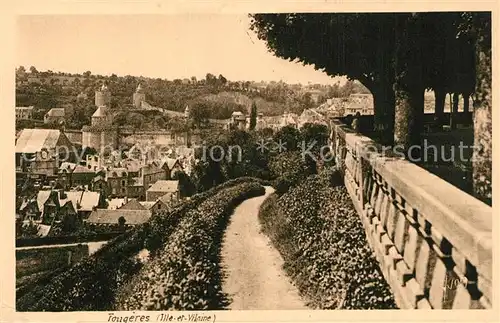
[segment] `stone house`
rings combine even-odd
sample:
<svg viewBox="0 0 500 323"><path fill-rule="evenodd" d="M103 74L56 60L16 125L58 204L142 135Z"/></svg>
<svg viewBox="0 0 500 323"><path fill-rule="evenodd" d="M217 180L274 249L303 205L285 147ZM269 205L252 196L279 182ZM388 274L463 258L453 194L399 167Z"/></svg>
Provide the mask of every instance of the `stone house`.
<svg viewBox="0 0 500 323"><path fill-rule="evenodd" d="M134 177L129 180L129 184L127 188L128 194L126 195L130 198L136 198L142 200L145 198L145 194L143 181L141 177Z"/></svg>
<svg viewBox="0 0 500 323"><path fill-rule="evenodd" d="M98 175L94 177L91 182L91 190L95 192L99 192L105 196L106 198L109 194L109 191L107 183L104 176L100 175Z"/></svg>
<svg viewBox="0 0 500 323"><path fill-rule="evenodd" d="M16 114L16 120L29 120L33 119L33 116L34 106L30 106L28 107L17 107L15 108Z"/></svg>
<svg viewBox="0 0 500 323"><path fill-rule="evenodd" d="M79 186L92 187L92 181L95 176L95 171L91 170L84 166L73 163L63 162L59 168L58 181L65 189L69 189L71 187Z"/></svg>
<svg viewBox="0 0 500 323"><path fill-rule="evenodd" d="M168 196L167 200L175 201L180 199L179 185L179 181L175 180L160 180L151 186L146 192L146 201L155 201L160 198L165 197L167 194Z"/></svg>
<svg viewBox="0 0 500 323"><path fill-rule="evenodd" d="M56 123L59 124L64 123L65 119L65 109L63 108L52 108L45 114L44 119L44 123L47 124L52 124Z"/></svg>
<svg viewBox="0 0 500 323"><path fill-rule="evenodd" d="M127 190L129 182L128 172L126 168L112 168L106 171L106 180L108 187L109 193L111 197L122 197L127 196Z"/></svg>
<svg viewBox="0 0 500 323"><path fill-rule="evenodd" d="M179 159L171 158L164 158L159 164L159 168L160 168L165 171L167 180L172 179L177 171L183 171L183 167Z"/></svg>
<svg viewBox="0 0 500 323"><path fill-rule="evenodd" d="M159 212L164 211L169 209L169 205L170 204L166 203L160 199L159 199L155 201L143 201L139 202L144 208L151 211L153 215L158 213Z"/></svg>
<svg viewBox="0 0 500 323"><path fill-rule="evenodd" d="M145 190L147 191L151 186L152 185L158 181L162 180L166 180L167 174L165 170L152 163L152 164L142 166L140 170L139 171L139 177L142 178L142 182Z"/></svg>
<svg viewBox="0 0 500 323"><path fill-rule="evenodd" d="M16 170L38 174L43 174L47 176L57 176L59 168L59 160L64 160L72 163L76 158L73 144L69 140L61 130L49 129L23 129L16 141L15 155L16 159Z"/></svg>

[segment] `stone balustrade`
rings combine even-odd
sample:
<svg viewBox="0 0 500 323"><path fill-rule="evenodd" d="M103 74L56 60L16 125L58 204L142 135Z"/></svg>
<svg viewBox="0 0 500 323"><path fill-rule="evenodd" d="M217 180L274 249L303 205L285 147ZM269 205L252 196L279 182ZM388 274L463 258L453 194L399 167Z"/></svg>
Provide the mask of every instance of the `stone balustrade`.
<svg viewBox="0 0 500 323"><path fill-rule="evenodd" d="M355 207L364 225L368 241L375 254L385 278L393 291L397 305L401 308L432 309L490 309L492 302L492 208L422 168L401 158L388 157L370 138L355 133L337 119L332 124L331 145L344 176L344 180Z"/></svg>

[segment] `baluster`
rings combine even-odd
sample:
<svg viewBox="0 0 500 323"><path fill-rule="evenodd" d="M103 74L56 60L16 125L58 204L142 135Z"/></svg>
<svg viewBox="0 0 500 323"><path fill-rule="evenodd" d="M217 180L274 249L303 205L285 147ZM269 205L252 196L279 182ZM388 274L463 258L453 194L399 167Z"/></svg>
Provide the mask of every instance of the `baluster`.
<svg viewBox="0 0 500 323"><path fill-rule="evenodd" d="M420 287L420 292L427 296L431 285L432 272L429 269L435 265L436 261L436 257L430 245L429 244L429 240L424 238L420 240L420 246L415 266L415 277Z"/></svg>
<svg viewBox="0 0 500 323"><path fill-rule="evenodd" d="M434 309L447 309L451 307L455 294L457 286L460 282L457 275L453 271L448 269L449 264L446 263L450 260L445 257L443 258L436 256L436 261L432 275L431 285L429 291L429 301Z"/></svg>
<svg viewBox="0 0 500 323"><path fill-rule="evenodd" d="M371 183L371 188L369 202L370 204L374 209L375 210L376 199L378 195L379 186L378 185L376 178L377 174L373 173L370 179Z"/></svg>
<svg viewBox="0 0 500 323"><path fill-rule="evenodd" d="M386 187L382 186L382 189L383 197L380 209L380 218L381 224L384 229L386 229L386 225L387 219L389 212L389 207L391 203L390 200L387 189Z"/></svg>
<svg viewBox="0 0 500 323"><path fill-rule="evenodd" d="M393 189L391 187L391 195L388 199L388 210L386 230L391 240L394 240L394 234L397 218L396 220L397 207L394 200L392 199L395 197L395 193Z"/></svg>
<svg viewBox="0 0 500 323"><path fill-rule="evenodd" d="M400 254L404 255L404 250L405 236L409 229L409 221L407 221L405 214L406 211L402 208L401 204L396 200L394 202L394 206L396 214L396 223L395 228L394 243L396 247Z"/></svg>
<svg viewBox="0 0 500 323"><path fill-rule="evenodd" d="M384 196L383 188L381 183L377 181L378 190L374 209L375 211L375 213L380 220L381 217L381 209L382 203Z"/></svg>

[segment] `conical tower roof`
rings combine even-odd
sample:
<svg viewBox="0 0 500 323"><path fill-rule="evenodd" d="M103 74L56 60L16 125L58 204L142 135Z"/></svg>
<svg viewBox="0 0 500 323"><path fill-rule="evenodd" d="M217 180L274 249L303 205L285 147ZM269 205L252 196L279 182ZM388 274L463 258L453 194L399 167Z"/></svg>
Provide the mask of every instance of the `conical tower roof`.
<svg viewBox="0 0 500 323"><path fill-rule="evenodd" d="M107 113L106 107L105 106L101 106L97 108L97 109L92 116L93 117L106 117Z"/></svg>

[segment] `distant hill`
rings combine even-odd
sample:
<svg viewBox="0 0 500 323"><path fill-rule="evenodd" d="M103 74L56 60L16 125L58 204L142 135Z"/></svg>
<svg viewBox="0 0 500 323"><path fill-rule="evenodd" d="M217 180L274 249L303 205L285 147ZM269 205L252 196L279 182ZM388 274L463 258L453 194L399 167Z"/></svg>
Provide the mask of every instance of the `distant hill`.
<svg viewBox="0 0 500 323"><path fill-rule="evenodd" d="M228 91L224 91L216 94L205 95L202 99L218 103L221 105L237 105L243 107L245 112L249 114L253 101L255 103L259 112L267 116L273 116L282 115L285 110L289 109L295 112L300 113L304 108L301 109L300 105L296 102L295 106L287 105L286 103L269 101L255 94L251 97L248 95L240 92Z"/></svg>
<svg viewBox="0 0 500 323"><path fill-rule="evenodd" d="M229 118L233 111L249 112L252 102L256 103L258 111L267 116L278 116L287 111L299 114L304 110L316 107L330 97L347 96L354 91L364 90L353 81L342 86L313 84L309 85L289 84L282 82L265 82L231 81L220 75L207 74L206 78L199 80L195 78L170 80L140 76L94 75L89 71L82 74L76 74L48 71L38 71L31 66L28 73L26 68L16 68L16 106L35 106L35 118L41 120L45 112L52 108L63 107L71 111L67 119L67 126L76 128L88 123L95 108L94 103L94 92L103 84L107 85L112 94L111 109L118 111L130 109L134 93L139 83L143 89L148 103L157 108L183 113L186 105L195 105L201 102L208 107L208 118L223 119ZM134 111L133 117L137 124L151 124L154 128L158 124L164 124L170 122L158 115L145 115L145 120ZM126 123L128 119L125 113L120 115L119 120Z"/></svg>

